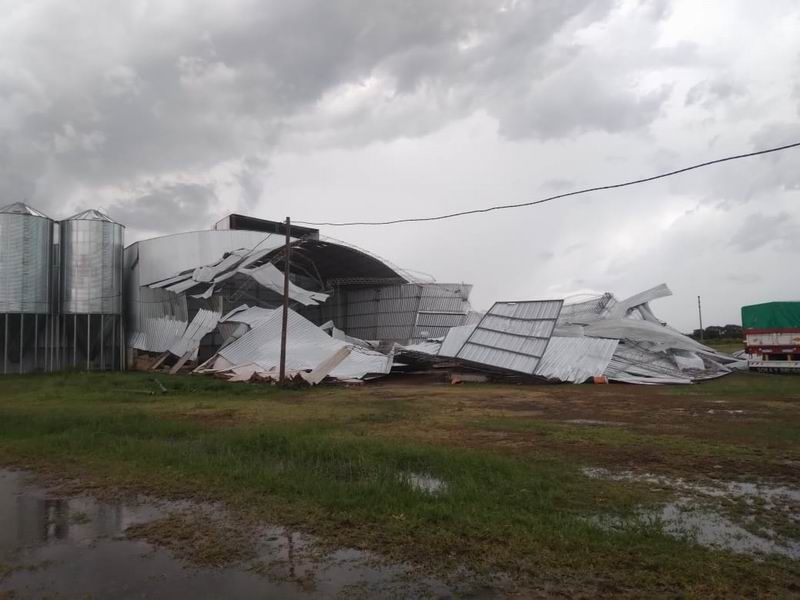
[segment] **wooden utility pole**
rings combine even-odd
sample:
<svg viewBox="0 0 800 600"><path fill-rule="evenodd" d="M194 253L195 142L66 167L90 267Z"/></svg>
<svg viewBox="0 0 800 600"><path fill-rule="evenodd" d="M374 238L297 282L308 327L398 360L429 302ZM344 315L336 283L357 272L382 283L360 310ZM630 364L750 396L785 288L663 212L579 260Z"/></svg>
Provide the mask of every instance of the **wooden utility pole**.
<svg viewBox="0 0 800 600"><path fill-rule="evenodd" d="M282 323L280 357L279 382L281 385L285 384L286 378L286 353L289 301L289 289L291 241L290 230L291 232L290 219L288 216L285 222L285 240L284 263L284 279L283 302Z"/></svg>
<svg viewBox="0 0 800 600"><path fill-rule="evenodd" d="M698 304L699 325L700 327L700 339L703 340L704 338L704 334L702 318L701 301L699 294L697 298Z"/></svg>

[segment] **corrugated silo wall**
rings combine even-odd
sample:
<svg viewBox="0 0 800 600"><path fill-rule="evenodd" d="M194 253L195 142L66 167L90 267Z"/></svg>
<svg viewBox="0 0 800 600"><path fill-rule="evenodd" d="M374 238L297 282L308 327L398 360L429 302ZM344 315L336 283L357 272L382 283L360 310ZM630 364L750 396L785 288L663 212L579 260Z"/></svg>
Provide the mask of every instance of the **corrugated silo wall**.
<svg viewBox="0 0 800 600"><path fill-rule="evenodd" d="M91 370L116 370L124 367L124 350L122 312L123 281L122 275L124 227L93 211L87 217L77 216L61 222L60 241L61 265L60 312L61 362L64 367Z"/></svg>
<svg viewBox="0 0 800 600"><path fill-rule="evenodd" d="M53 361L53 332L55 325L51 295L51 286L53 250L53 221L47 217L31 214L0 212L0 373L22 373L40 370L51 370Z"/></svg>

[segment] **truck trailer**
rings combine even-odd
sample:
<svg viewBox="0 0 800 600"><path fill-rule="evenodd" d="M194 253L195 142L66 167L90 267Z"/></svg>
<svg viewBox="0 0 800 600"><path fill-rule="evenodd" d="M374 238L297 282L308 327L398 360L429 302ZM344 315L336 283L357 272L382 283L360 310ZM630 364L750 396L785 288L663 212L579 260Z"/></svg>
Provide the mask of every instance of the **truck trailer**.
<svg viewBox="0 0 800 600"><path fill-rule="evenodd" d="M800 373L800 301L786 301L782 302L771 302L741 307L744 341L750 370L773 372L787 372Z"/></svg>

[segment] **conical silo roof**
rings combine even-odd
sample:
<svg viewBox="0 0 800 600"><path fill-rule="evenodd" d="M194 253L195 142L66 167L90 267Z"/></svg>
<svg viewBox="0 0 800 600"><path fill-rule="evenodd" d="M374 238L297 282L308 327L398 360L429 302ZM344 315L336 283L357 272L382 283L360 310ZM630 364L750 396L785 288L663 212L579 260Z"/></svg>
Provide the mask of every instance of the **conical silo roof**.
<svg viewBox="0 0 800 600"><path fill-rule="evenodd" d="M99 221L111 223L125 227L123 225L115 221L105 214L95 209L88 209L65 219L65 221L88 220L95 221Z"/></svg>
<svg viewBox="0 0 800 600"><path fill-rule="evenodd" d="M45 214L22 202L16 202L0 208L0 214L20 214L48 218Z"/></svg>

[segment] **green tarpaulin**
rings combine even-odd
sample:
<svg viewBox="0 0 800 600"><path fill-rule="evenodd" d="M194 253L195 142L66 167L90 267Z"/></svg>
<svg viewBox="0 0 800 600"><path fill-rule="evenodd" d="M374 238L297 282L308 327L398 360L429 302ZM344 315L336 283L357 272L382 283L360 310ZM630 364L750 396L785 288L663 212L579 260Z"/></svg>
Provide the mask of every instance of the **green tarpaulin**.
<svg viewBox="0 0 800 600"><path fill-rule="evenodd" d="M743 329L800 329L800 301L792 302L771 302L741 307Z"/></svg>

